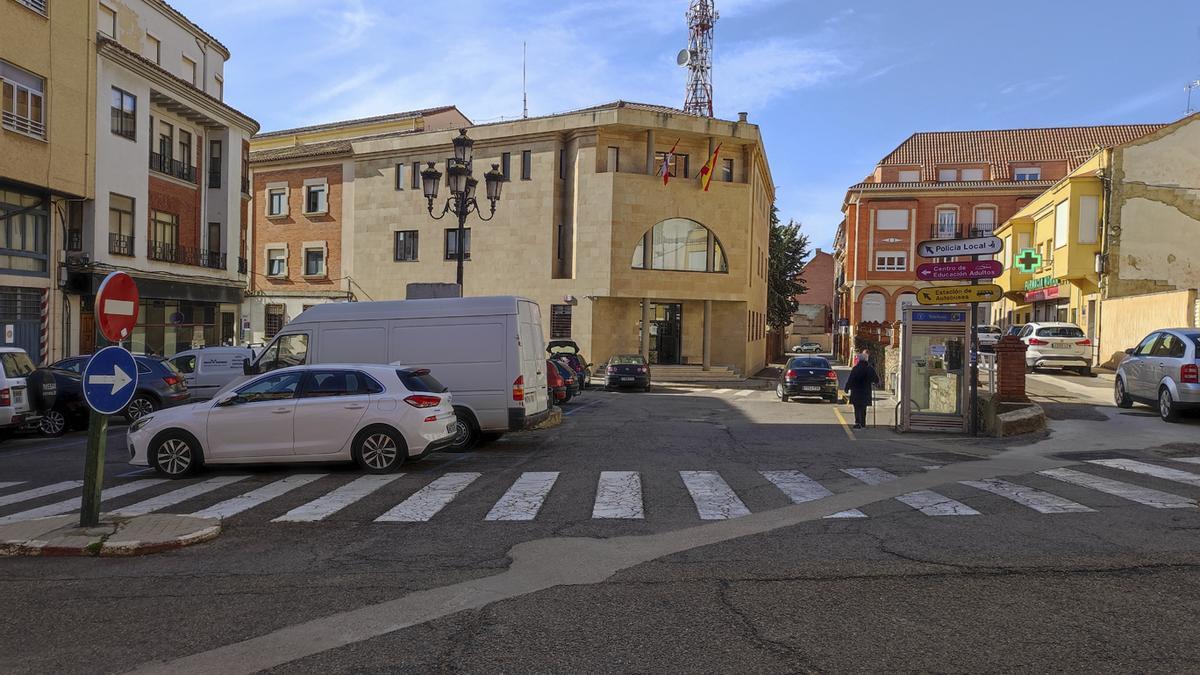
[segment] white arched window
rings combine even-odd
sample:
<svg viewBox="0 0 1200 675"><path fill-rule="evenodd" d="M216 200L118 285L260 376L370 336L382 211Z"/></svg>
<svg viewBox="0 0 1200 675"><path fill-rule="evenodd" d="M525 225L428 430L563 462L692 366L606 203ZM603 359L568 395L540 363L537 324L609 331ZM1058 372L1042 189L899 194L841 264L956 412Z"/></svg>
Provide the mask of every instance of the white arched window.
<svg viewBox="0 0 1200 675"><path fill-rule="evenodd" d="M632 268L646 269L728 273L728 264L724 249L712 231L698 222L682 218L671 218L658 223L645 233L635 248L632 261ZM650 253L648 261L646 255L647 249Z"/></svg>
<svg viewBox="0 0 1200 675"><path fill-rule="evenodd" d="M861 322L881 322L886 321L887 316L886 307L886 300L883 294L878 292L870 292L865 294L862 299L862 311Z"/></svg>
<svg viewBox="0 0 1200 675"><path fill-rule="evenodd" d="M895 306L895 321L901 321L903 318L903 313L902 311L905 306L918 304L917 303L916 293L906 292L897 296Z"/></svg>

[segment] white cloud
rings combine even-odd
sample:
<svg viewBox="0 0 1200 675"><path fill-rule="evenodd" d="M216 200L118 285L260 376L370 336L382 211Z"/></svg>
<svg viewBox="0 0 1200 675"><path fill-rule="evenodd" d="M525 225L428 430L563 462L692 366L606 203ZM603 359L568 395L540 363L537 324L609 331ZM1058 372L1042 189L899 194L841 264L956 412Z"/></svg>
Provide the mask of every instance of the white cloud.
<svg viewBox="0 0 1200 675"><path fill-rule="evenodd" d="M804 46L799 40L777 39L752 44L739 50L737 45L729 56L719 57L714 67L714 83L715 97L722 111L755 109L766 105L770 100L800 89L816 86L845 75L852 70L835 50Z"/></svg>

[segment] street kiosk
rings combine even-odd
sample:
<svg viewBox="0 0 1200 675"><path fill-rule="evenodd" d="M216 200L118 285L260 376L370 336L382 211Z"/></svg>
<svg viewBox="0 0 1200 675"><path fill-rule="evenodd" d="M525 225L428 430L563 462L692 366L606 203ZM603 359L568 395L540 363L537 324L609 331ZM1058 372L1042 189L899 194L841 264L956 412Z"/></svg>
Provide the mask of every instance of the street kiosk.
<svg viewBox="0 0 1200 675"><path fill-rule="evenodd" d="M969 309L950 306L905 306L902 312L900 383L901 398L899 424L901 431L965 433L968 429L971 330Z"/></svg>

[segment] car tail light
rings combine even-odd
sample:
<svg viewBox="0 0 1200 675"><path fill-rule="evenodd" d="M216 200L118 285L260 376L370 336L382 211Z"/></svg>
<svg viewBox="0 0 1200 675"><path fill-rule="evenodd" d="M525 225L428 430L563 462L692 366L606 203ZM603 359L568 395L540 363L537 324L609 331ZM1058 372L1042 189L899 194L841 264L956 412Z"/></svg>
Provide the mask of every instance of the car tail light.
<svg viewBox="0 0 1200 675"><path fill-rule="evenodd" d="M834 370L829 370L826 374L826 379L832 380L836 380L837 378L837 374Z"/></svg>
<svg viewBox="0 0 1200 675"><path fill-rule="evenodd" d="M798 371L793 369L789 369L784 376L788 379L794 379L798 377Z"/></svg>
<svg viewBox="0 0 1200 675"><path fill-rule="evenodd" d="M11 392L9 388L0 389L0 406L8 406L12 405L12 401Z"/></svg>
<svg viewBox="0 0 1200 675"><path fill-rule="evenodd" d="M428 417L424 418L424 422L436 422L438 417L434 416L426 416Z"/></svg>
<svg viewBox="0 0 1200 675"><path fill-rule="evenodd" d="M438 406L442 401L441 397L436 396L426 395L422 394L414 394L405 398L404 401L415 408L428 408Z"/></svg>
<svg viewBox="0 0 1200 675"><path fill-rule="evenodd" d="M524 379L522 374L513 382L512 393L512 397L513 401L520 402L524 402Z"/></svg>
<svg viewBox="0 0 1200 675"><path fill-rule="evenodd" d="M164 382L169 386L173 387L180 383L180 378L174 375L169 375L163 377Z"/></svg>
<svg viewBox="0 0 1200 675"><path fill-rule="evenodd" d="M1036 346L1043 346L1049 344L1048 342L1037 338L1030 338L1027 345Z"/></svg>
<svg viewBox="0 0 1200 675"><path fill-rule="evenodd" d="M1091 346L1092 343L1090 339L1085 338L1076 342L1075 344L1079 346Z"/></svg>
<svg viewBox="0 0 1200 675"><path fill-rule="evenodd" d="M1182 383L1193 384L1200 384L1200 367L1196 364L1186 364L1181 367L1180 374L1180 380Z"/></svg>

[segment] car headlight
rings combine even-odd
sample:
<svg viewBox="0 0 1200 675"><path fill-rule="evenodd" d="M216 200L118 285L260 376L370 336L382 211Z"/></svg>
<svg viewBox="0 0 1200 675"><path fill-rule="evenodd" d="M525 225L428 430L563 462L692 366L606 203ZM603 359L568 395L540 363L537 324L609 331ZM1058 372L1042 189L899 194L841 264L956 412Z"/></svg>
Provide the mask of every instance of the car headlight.
<svg viewBox="0 0 1200 675"><path fill-rule="evenodd" d="M153 419L153 415L148 415L138 419L131 424L129 428L129 433L134 433L139 431L143 428Z"/></svg>

